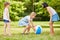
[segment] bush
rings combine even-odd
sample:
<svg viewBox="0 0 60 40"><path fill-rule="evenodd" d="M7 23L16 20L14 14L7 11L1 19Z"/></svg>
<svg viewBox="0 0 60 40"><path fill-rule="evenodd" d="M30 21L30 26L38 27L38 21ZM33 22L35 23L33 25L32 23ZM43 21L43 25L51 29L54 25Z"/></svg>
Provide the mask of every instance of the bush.
<svg viewBox="0 0 60 40"><path fill-rule="evenodd" d="M10 11L11 15L10 15L12 20L14 21L19 19L19 17L24 16L20 14L24 14L24 10L26 10L26 8L24 6L24 2L20 2L12 1L11 4ZM13 2L13 3L12 4L12 2Z"/></svg>
<svg viewBox="0 0 60 40"><path fill-rule="evenodd" d="M1 21L3 14L2 16L3 12L4 6L3 7L4 2L7 2L5 1L10 2L10 9L9 7L10 11L10 16L11 20L16 21L17 19L18 21L20 17L23 17L30 14L32 11L35 11L37 14L36 18L33 20L37 21L41 21L40 20L44 21L48 21L49 19L49 15L47 11L47 10L42 7L42 2L47 2L49 6L53 7L57 12L59 15L60 17L60 0L34 0L34 3L33 0L1 0L0 3L0 19Z"/></svg>
<svg viewBox="0 0 60 40"><path fill-rule="evenodd" d="M45 21L45 20L49 20L49 13L47 12L47 10L42 7L42 4L44 2L48 3L49 6L53 7L59 15L60 17L60 6L59 5L60 5L59 1L60 2L60 0L39 0L38 2L36 0L34 4L35 5L35 11L37 13L37 16L38 18L36 18L36 20L42 20ZM41 17L39 18L39 17ZM40 19L41 18L41 19Z"/></svg>

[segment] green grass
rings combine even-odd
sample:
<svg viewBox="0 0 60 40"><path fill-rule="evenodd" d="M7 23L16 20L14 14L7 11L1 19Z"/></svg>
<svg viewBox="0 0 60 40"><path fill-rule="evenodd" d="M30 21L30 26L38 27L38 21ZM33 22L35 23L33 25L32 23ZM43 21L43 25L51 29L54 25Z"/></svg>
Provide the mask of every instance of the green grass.
<svg viewBox="0 0 60 40"><path fill-rule="evenodd" d="M48 22L47 22L41 21L43 22L33 22L37 25L41 25L43 28L43 29L42 33L38 35L34 34L34 32L31 28L30 33L29 35L21 35L22 31L23 31L24 27L20 27L18 26L18 22L11 22L11 30L12 36L4 36L3 33L3 22L0 22L0 40L60 40L60 22L55 22L54 25L55 29L54 27L55 33L54 37L53 35L52 37L49 32L50 32ZM48 28L45 28L46 27Z"/></svg>
<svg viewBox="0 0 60 40"><path fill-rule="evenodd" d="M37 21L33 23L36 25L40 25L44 28L49 28L49 22L47 21ZM11 22L11 27L15 28L19 28L18 23L18 21L13 21L15 22ZM58 22L54 22L54 28L60 28L60 21ZM1 29L4 23L1 21L0 22L0 27Z"/></svg>

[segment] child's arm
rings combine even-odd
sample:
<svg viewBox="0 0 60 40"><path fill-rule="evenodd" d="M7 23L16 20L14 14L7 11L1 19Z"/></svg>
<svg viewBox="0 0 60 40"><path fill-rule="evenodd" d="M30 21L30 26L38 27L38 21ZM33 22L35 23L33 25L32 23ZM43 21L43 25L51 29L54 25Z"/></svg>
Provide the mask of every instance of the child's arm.
<svg viewBox="0 0 60 40"><path fill-rule="evenodd" d="M33 29L35 32L35 27L34 29L35 26L32 20L29 20L29 24Z"/></svg>
<svg viewBox="0 0 60 40"><path fill-rule="evenodd" d="M52 20L52 14L50 8L47 9L50 15L50 23Z"/></svg>
<svg viewBox="0 0 60 40"><path fill-rule="evenodd" d="M29 20L29 25L31 25L31 27L34 27L34 25L32 21L33 20Z"/></svg>

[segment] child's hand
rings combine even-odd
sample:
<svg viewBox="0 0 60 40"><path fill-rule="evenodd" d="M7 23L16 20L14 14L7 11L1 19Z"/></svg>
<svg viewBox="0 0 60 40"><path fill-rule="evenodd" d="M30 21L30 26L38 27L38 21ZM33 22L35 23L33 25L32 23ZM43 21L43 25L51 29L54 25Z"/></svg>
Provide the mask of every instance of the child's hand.
<svg viewBox="0 0 60 40"><path fill-rule="evenodd" d="M51 21L50 19L49 23L53 22Z"/></svg>
<svg viewBox="0 0 60 40"><path fill-rule="evenodd" d="M10 18L9 21L10 22L11 22Z"/></svg>
<svg viewBox="0 0 60 40"><path fill-rule="evenodd" d="M36 27L36 25L33 25L33 27Z"/></svg>
<svg viewBox="0 0 60 40"><path fill-rule="evenodd" d="M36 25L35 25L32 27L35 32L36 29Z"/></svg>

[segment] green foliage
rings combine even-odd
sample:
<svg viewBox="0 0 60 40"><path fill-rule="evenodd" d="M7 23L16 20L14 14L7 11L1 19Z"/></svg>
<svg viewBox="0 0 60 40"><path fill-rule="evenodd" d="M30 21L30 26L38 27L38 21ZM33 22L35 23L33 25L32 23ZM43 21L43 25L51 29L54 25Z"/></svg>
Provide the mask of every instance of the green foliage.
<svg viewBox="0 0 60 40"><path fill-rule="evenodd" d="M24 16L20 14L24 14L24 10L25 10L27 9L23 6L24 4L24 2L19 2L13 1L11 2L10 13L11 15L10 16L12 20L18 20L20 18L18 17ZM13 2L13 3L12 4L12 2Z"/></svg>
<svg viewBox="0 0 60 40"><path fill-rule="evenodd" d="M11 20L16 21L14 20L19 20L21 16L22 17L23 17L29 14L31 13L29 12L35 11L37 14L36 18L33 20L37 21L41 21L40 20L44 21L47 20L45 21L49 20L49 15L46 9L43 8L42 5L43 2L47 2L49 6L53 7L57 12L59 15L60 17L60 0L0 0L0 19L2 19L3 14L2 16L4 7L4 5L3 7L4 2L10 2L10 14Z"/></svg>
<svg viewBox="0 0 60 40"><path fill-rule="evenodd" d="M60 1L58 0L40 0L37 2L35 1L34 3L35 7L35 11L37 14L37 18L34 19L37 20L35 19L41 20L45 20L43 21L48 20L49 20L49 15L47 11L47 10L42 7L42 3L44 2L48 3L48 5L52 7L56 10L60 17L60 2L59 4ZM39 17L40 17L40 18L39 19Z"/></svg>
<svg viewBox="0 0 60 40"><path fill-rule="evenodd" d="M4 9L3 5L3 2L0 1L0 19L2 19L3 7Z"/></svg>

